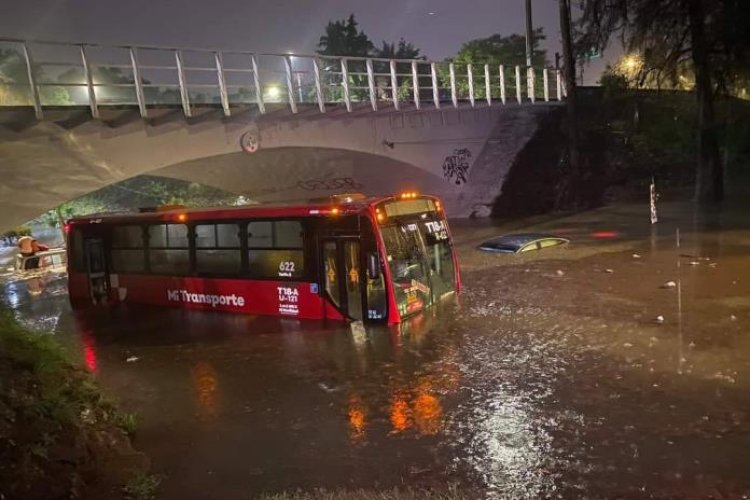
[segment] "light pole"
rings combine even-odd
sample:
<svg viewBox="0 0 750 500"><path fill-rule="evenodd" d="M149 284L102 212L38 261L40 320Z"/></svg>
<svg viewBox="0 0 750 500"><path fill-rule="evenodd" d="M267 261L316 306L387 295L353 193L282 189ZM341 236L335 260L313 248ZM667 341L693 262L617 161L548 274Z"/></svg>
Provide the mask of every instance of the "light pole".
<svg viewBox="0 0 750 500"><path fill-rule="evenodd" d="M526 0L525 3L526 32L526 65L528 69L532 66L533 38L532 8L531 4L531 0Z"/></svg>

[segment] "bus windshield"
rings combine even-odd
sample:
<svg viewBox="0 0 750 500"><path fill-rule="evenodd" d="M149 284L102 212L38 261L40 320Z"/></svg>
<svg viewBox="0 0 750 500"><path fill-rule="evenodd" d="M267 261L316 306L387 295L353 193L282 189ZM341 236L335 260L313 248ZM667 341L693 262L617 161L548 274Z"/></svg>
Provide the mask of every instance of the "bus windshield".
<svg viewBox="0 0 750 500"><path fill-rule="evenodd" d="M394 293L399 310L402 315L412 314L422 310L443 295L455 290L455 273L452 250L444 221L437 218L420 218L413 222L401 222L381 227L387 254L387 259L392 277Z"/></svg>

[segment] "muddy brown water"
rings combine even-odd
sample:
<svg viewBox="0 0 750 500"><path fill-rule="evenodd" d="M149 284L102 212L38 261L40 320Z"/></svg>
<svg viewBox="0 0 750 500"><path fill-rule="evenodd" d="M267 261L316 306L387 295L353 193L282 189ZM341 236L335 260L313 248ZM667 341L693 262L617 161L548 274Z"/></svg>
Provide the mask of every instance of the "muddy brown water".
<svg viewBox="0 0 750 500"><path fill-rule="evenodd" d="M234 499L299 488L383 488L401 485L440 487L456 482L487 498L748 498L750 490L750 218L734 211L697 217L681 205L664 206L661 222L652 228L642 207L615 207L567 217L545 218L495 225L464 220L453 223L465 289L460 296L398 327L368 327L365 339L338 324L148 308L72 312L68 306L64 277L46 278L42 283L6 282L5 299L26 323L55 333L139 421L135 445L151 457L154 471L163 475L162 498ZM474 249L484 238L514 229L552 231L572 238L571 246L516 256L490 255ZM676 248L676 228L680 228L680 248Z"/></svg>

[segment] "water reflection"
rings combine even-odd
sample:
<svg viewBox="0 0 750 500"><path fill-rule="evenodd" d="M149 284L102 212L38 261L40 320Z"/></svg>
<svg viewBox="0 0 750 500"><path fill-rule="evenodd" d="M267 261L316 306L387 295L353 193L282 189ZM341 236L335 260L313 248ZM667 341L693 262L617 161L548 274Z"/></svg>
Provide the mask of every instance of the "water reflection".
<svg viewBox="0 0 750 500"><path fill-rule="evenodd" d="M219 416L220 410L220 398L218 376L216 371L212 365L205 361L199 361L191 368L191 373L197 409L199 418L204 421L213 421Z"/></svg>
<svg viewBox="0 0 750 500"><path fill-rule="evenodd" d="M80 337L82 346L84 362L88 371L95 374L98 373L98 366L95 341L93 333L89 330L83 330Z"/></svg>
<svg viewBox="0 0 750 500"><path fill-rule="evenodd" d="M392 429L390 433L397 434L403 432L412 426L412 420L411 411L407 399L407 395L400 391L394 391L391 398L390 415L390 421Z"/></svg>
<svg viewBox="0 0 750 500"><path fill-rule="evenodd" d="M417 394L413 402L414 412L414 420L417 431L421 434L426 435L433 435L438 433L441 429L443 412L439 399L432 392L432 386L428 382L424 381L417 386Z"/></svg>
<svg viewBox="0 0 750 500"><path fill-rule="evenodd" d="M364 442L366 436L367 414L363 401L360 395L356 393L352 393L349 398L347 416L349 424L350 438L352 442L356 444Z"/></svg>

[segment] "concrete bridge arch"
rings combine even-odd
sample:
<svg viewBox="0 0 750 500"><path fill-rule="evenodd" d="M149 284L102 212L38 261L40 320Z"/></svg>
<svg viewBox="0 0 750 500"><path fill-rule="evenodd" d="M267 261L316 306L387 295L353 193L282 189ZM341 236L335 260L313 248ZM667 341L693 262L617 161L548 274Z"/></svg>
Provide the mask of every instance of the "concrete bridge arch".
<svg viewBox="0 0 750 500"><path fill-rule="evenodd" d="M449 215L466 216L479 205L492 203L515 156L536 130L541 115L549 112L556 104L469 107L439 110L379 111L347 112L335 109L325 114L303 109L296 114L279 111L260 116L248 112L227 118L211 108L188 121L169 108L145 121L129 110L107 110L100 120L85 119L85 111L72 109L46 112L43 122L25 120L17 111L0 111L0 228L12 227L62 203L115 182L146 173L201 182L268 202L355 190L378 195L410 188L443 196Z"/></svg>

